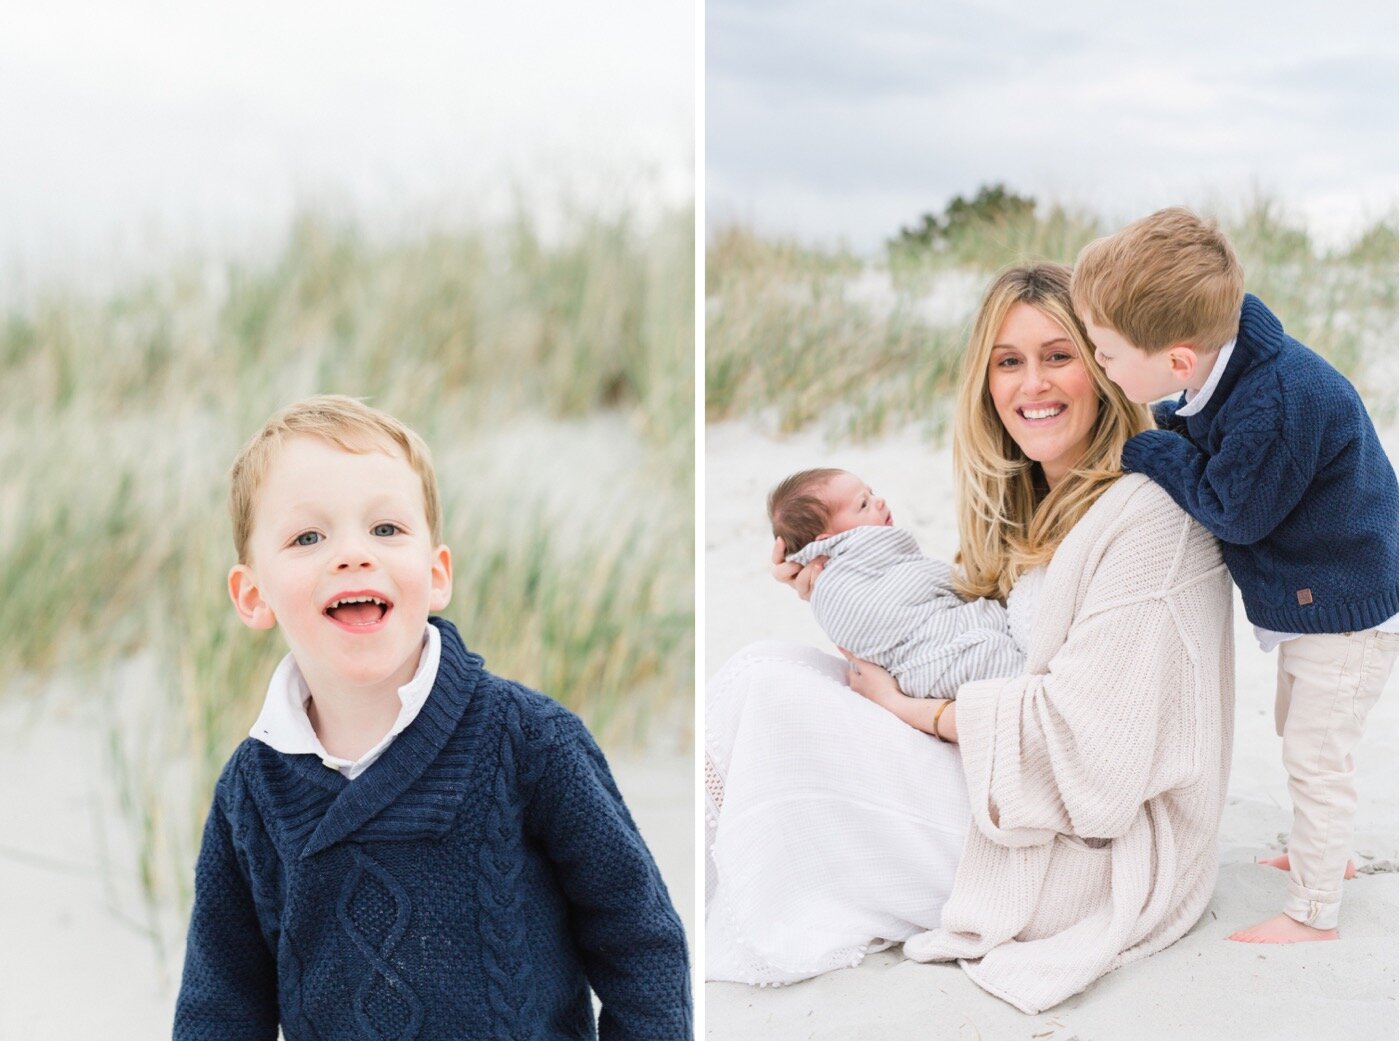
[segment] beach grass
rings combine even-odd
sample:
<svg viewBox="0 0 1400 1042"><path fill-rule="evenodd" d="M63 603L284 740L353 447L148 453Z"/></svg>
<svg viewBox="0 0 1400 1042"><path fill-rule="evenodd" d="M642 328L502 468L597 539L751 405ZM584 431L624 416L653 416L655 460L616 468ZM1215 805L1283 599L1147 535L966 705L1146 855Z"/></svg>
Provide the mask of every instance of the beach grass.
<svg viewBox="0 0 1400 1042"><path fill-rule="evenodd" d="M749 228L732 224L712 232L707 247L706 322L706 412L709 421L750 414L784 432L819 424L834 438L869 438L912 423L938 439L948 430L949 402L972 319L991 274L1007 266L1037 260L1072 264L1083 244L1114 229L1115 224L1083 208L1051 205L969 224L931 245L892 240L880 258L856 258L847 251L767 239ZM1233 204L1198 207L1218 220L1235 245L1246 274L1246 289L1264 299L1290 333L1323 355L1356 385L1378 425L1392 425L1397 414L1397 219L1394 209L1339 245L1322 246L1272 199L1260 194Z"/></svg>
<svg viewBox="0 0 1400 1042"><path fill-rule="evenodd" d="M658 735L656 724L689 721L693 681L693 210L683 207L644 218L576 212L549 237L525 213L501 224L370 235L354 219L304 213L259 261L190 258L108 294L93 295L74 283L52 285L7 304L0 326L0 690L42 692L46 677L77 675L109 733L110 767L133 838L141 889L155 907L183 900L209 796L221 766L253 722L271 671L285 650L276 634L243 628L227 599L226 574L233 562L225 473L240 445L278 408L313 393L345 393L389 411L416 429L433 449L455 567L454 599L445 613L492 670L547 692L581 714L606 745L659 739L687 745L690 734Z"/></svg>

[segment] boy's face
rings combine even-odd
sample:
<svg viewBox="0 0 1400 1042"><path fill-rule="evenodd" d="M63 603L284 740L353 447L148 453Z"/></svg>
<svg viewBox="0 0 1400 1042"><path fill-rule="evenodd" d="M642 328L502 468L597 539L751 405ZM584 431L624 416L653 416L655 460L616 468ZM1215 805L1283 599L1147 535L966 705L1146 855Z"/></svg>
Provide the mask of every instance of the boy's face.
<svg viewBox="0 0 1400 1042"><path fill-rule="evenodd" d="M822 491L822 498L828 507L829 515L826 535L834 535L857 527L871 525L880 526L893 524L892 515L887 509L884 499L876 496L870 488L855 475L844 472L829 479Z"/></svg>
<svg viewBox="0 0 1400 1042"><path fill-rule="evenodd" d="M292 436L282 444L256 495L247 564L236 565L229 574L229 592L244 623L256 629L279 625L314 694L321 684L343 689L399 686L411 679L419 658L428 613L445 607L451 595L451 557L446 546L433 547L420 479L404 458L384 452L349 453L315 436Z"/></svg>
<svg viewBox="0 0 1400 1042"><path fill-rule="evenodd" d="M1183 391L1187 385L1180 368L1181 352L1190 352L1194 362L1194 351L1183 345L1174 345L1166 350L1149 354L1134 346L1115 330L1089 322L1081 315L1090 339L1095 348L1095 358L1106 374L1133 403L1146 404Z"/></svg>

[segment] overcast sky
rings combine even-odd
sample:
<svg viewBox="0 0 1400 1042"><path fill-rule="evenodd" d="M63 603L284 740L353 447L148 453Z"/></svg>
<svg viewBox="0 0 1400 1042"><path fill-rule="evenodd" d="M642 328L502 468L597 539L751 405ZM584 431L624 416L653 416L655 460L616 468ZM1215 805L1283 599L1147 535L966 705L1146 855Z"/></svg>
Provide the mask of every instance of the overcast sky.
<svg viewBox="0 0 1400 1042"><path fill-rule="evenodd" d="M202 241L280 227L296 205L328 199L373 214L436 206L497 211L510 203L513 186L616 202L638 194L688 200L694 194L694 8L689 2L517 0L507 3L244 0L215 4L130 0L123 2L0 4L0 262L33 270L131 250L145 238Z"/></svg>
<svg viewBox="0 0 1400 1042"><path fill-rule="evenodd" d="M1063 0L1051 4L1001 0L867 0L861 3L769 0L706 0L707 223L741 220L768 231L871 250L904 224L985 183L1001 181L1024 194L1086 205L1113 219L1130 219L1163 205L1243 199L1255 186L1275 196L1324 238L1336 239L1395 204L1400 166L1397 149L1397 6L1393 0L1190 0L1158 4Z"/></svg>

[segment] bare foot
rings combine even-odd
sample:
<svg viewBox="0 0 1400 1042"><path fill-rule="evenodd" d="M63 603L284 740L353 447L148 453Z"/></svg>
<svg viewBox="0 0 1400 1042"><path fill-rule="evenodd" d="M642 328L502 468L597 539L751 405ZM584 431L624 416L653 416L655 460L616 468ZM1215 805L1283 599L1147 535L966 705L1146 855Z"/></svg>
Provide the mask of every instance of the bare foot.
<svg viewBox="0 0 1400 1042"><path fill-rule="evenodd" d="M1287 852L1274 857L1266 858L1256 858L1256 863L1273 867L1286 871L1290 870L1290 863ZM1356 874L1355 862L1349 859L1344 870L1344 880L1352 880Z"/></svg>
<svg viewBox="0 0 1400 1042"><path fill-rule="evenodd" d="M1301 923L1281 913L1273 917L1248 928L1229 935L1228 940L1250 943L1283 944L1310 941L1323 941L1340 939L1337 929L1319 930Z"/></svg>

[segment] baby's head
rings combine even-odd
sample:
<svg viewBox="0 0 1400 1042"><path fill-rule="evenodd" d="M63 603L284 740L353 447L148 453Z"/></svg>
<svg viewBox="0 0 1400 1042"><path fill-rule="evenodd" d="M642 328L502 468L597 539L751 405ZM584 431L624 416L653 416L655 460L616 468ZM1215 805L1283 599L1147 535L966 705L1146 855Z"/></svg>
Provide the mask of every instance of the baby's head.
<svg viewBox="0 0 1400 1042"><path fill-rule="evenodd" d="M1175 207L1158 211L1082 248L1071 279L1072 302L1094 345L1096 361L1133 402L1144 403L1187 389L1200 390L1220 349L1236 335L1244 293L1243 271L1228 239L1219 229L1185 208Z"/></svg>
<svg viewBox="0 0 1400 1042"><path fill-rule="evenodd" d="M313 682L367 685L400 675L408 658L416 663L429 612L445 607L451 595L451 552L441 544L441 516L436 481L427 447L415 433L388 414L345 396L325 395L303 400L274 415L240 452L231 469L230 507L238 562L229 573L229 591L241 619L253 629L280 626L304 674Z"/></svg>
<svg viewBox="0 0 1400 1042"><path fill-rule="evenodd" d="M861 479L847 471L829 468L800 471L784 479L768 495L768 512L774 536L783 540L786 553L791 554L813 541L866 525L891 525L893 521L883 498L877 497Z"/></svg>

